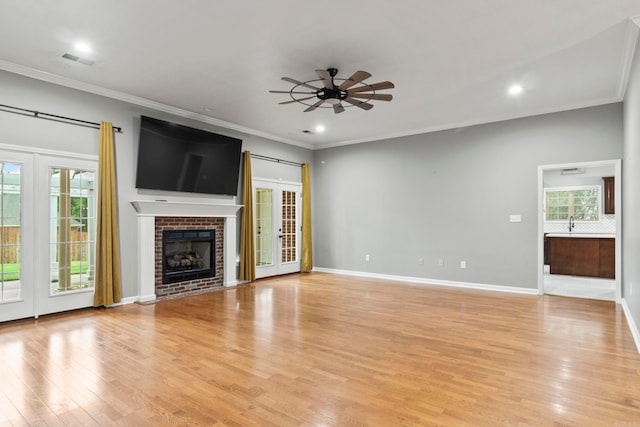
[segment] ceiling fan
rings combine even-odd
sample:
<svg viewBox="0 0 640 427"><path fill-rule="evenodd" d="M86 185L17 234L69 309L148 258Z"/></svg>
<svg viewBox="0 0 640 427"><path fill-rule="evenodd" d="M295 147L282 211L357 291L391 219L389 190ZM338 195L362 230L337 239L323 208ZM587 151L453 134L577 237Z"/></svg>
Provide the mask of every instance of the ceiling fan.
<svg viewBox="0 0 640 427"><path fill-rule="evenodd" d="M320 78L303 82L287 77L281 79L295 85L288 91L271 90L270 93L278 93L289 94L292 100L282 102L278 104L288 104L296 102L309 106L303 112L309 112L319 108L332 108L336 114L346 111L343 102L348 103L347 107L355 106L365 110L370 110L374 105L368 102L373 100L384 101L392 101L392 94L380 94L376 91L394 88L394 84L388 81L371 84L363 83L367 78L372 77L370 73L363 71L356 71L347 79L335 78L339 70L335 68L329 68L325 70L314 70ZM313 82L319 82L323 87L314 86ZM306 91L302 89L309 89L312 91ZM330 106L322 106L326 103ZM339 84L335 84L337 79Z"/></svg>

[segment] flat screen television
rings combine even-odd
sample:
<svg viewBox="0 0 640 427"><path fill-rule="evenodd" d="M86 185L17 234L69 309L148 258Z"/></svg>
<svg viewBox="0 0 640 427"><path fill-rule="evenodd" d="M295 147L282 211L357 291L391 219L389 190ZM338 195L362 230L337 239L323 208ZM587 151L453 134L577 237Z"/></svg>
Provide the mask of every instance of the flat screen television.
<svg viewBox="0 0 640 427"><path fill-rule="evenodd" d="M139 140L136 184L136 188L222 195L237 195L242 140L148 117L142 115Z"/></svg>

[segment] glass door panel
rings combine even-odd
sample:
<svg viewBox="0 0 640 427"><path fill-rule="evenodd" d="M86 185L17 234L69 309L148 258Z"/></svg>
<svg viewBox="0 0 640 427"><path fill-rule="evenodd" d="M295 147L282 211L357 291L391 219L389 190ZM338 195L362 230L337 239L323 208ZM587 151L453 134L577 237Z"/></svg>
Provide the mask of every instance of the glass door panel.
<svg viewBox="0 0 640 427"><path fill-rule="evenodd" d="M32 154L0 149L0 321L14 320L34 316L34 277L33 254L35 232L33 228L34 208L33 201L34 171ZM29 260L27 265L24 260Z"/></svg>
<svg viewBox="0 0 640 427"><path fill-rule="evenodd" d="M94 269L94 249L95 219L93 209L88 209L95 204L94 192L95 173L92 171L62 168L51 168L50 193L51 202L50 235L52 239L51 250L50 283L50 294L81 290L93 289L94 285L93 273Z"/></svg>
<svg viewBox="0 0 640 427"><path fill-rule="evenodd" d="M297 238L296 240L297 231L296 222L297 224L296 211L296 192L292 191L283 190L281 194L281 208L282 216L280 232L281 238L281 259L283 263L288 263L297 261Z"/></svg>
<svg viewBox="0 0 640 427"><path fill-rule="evenodd" d="M97 188L97 162L85 160L40 156L38 170L47 178L42 180L39 189L42 196L38 198L40 208L49 214L38 220L39 228L43 230L42 237L48 236L48 244L39 246L39 257L45 261L42 271L38 270L38 283L43 283L43 288L37 292L36 310L38 314L46 314L91 306L93 302L95 259L95 248Z"/></svg>
<svg viewBox="0 0 640 427"><path fill-rule="evenodd" d="M273 190L268 188L256 188L255 195L255 231L256 235L255 244L255 252L256 266L273 265Z"/></svg>
<svg viewBox="0 0 640 427"><path fill-rule="evenodd" d="M15 301L22 299L21 266L21 212L22 208L21 187L21 172L22 168L21 164L0 162L0 262L0 302Z"/></svg>
<svg viewBox="0 0 640 427"><path fill-rule="evenodd" d="M301 185L295 184L283 184L278 184L279 194L278 207L279 205L279 245L280 243L277 274L286 274L300 271L300 242L301 230L300 226L301 204Z"/></svg>

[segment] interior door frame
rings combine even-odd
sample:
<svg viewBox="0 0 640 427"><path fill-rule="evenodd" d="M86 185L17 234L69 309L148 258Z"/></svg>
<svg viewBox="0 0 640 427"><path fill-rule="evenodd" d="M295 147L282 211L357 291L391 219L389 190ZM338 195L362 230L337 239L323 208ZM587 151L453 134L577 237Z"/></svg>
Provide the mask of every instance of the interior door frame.
<svg viewBox="0 0 640 427"><path fill-rule="evenodd" d="M615 187L614 190L616 222L615 255L615 302L619 305L622 301L622 205L622 182L621 159L610 160L543 165L538 165L538 231L537 235L538 247L538 259L537 263L538 277L538 295L544 295L544 184L543 180L545 171L569 168L584 168L608 166L614 166Z"/></svg>

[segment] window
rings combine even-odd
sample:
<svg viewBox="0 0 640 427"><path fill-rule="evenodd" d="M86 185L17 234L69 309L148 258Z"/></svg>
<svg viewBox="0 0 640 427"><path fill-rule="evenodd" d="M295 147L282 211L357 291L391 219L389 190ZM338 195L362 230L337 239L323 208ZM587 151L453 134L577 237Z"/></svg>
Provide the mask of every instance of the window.
<svg viewBox="0 0 640 427"><path fill-rule="evenodd" d="M568 221L571 216L577 221L599 221L600 205L600 187L596 186L591 186L587 187L559 188L553 188L545 189L545 221Z"/></svg>

